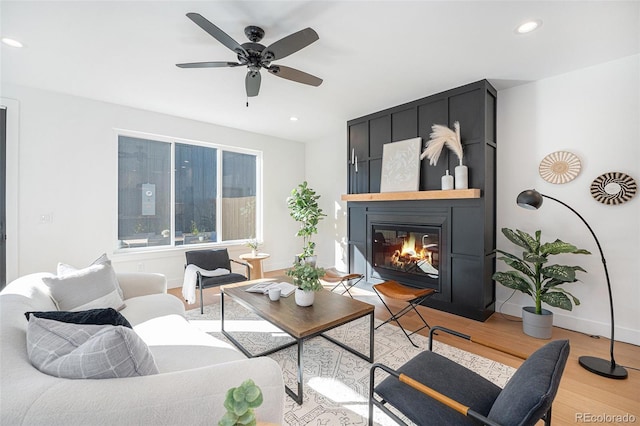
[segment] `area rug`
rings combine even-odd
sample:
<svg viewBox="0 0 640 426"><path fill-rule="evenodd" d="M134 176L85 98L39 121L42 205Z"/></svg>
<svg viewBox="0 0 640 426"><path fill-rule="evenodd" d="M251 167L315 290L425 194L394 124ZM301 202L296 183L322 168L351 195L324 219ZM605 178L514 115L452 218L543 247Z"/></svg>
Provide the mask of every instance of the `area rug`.
<svg viewBox="0 0 640 426"><path fill-rule="evenodd" d="M294 426L309 425L367 425L369 373L371 364L321 337L316 337L305 342L303 356L303 370L304 400L303 405L299 405L287 396L285 400L285 424ZM231 300L225 299L225 329L254 354L292 340L289 336ZM396 326L388 324L375 331L374 360L394 368L399 367L421 351L428 349L428 338L418 335L411 336L420 348L414 348ZM516 369L436 341L435 341L433 350L478 373L499 386L503 387ZM353 321L328 332L331 336L364 353L368 353L369 317ZM219 302L205 307L203 316L198 309L187 311L187 318L193 325L217 338L228 341L220 332L220 306ZM292 389L297 390L297 345L269 355L282 367L284 381ZM383 426L396 424L381 411L376 410L374 414L374 424ZM385 375L381 373L376 378L376 383L384 379Z"/></svg>

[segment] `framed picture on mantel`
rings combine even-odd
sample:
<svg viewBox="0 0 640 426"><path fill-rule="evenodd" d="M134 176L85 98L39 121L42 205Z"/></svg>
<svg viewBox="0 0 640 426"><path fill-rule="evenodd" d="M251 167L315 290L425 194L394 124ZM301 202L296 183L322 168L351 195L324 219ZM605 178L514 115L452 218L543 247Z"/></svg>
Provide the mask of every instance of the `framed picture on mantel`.
<svg viewBox="0 0 640 426"><path fill-rule="evenodd" d="M420 159L422 138L418 137L401 141L384 144L383 147L382 168L381 175L380 192L392 192L415 191L419 191Z"/></svg>

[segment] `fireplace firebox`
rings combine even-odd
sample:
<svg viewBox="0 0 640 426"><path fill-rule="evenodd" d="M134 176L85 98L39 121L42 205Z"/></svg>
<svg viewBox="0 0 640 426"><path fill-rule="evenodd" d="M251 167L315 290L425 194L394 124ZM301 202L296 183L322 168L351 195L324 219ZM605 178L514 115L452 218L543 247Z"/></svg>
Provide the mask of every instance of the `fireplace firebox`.
<svg viewBox="0 0 640 426"><path fill-rule="evenodd" d="M416 225L403 225L383 223L373 223L371 231L372 238L371 253L372 276L386 280L390 279L423 288L432 288L440 291L441 227Z"/></svg>

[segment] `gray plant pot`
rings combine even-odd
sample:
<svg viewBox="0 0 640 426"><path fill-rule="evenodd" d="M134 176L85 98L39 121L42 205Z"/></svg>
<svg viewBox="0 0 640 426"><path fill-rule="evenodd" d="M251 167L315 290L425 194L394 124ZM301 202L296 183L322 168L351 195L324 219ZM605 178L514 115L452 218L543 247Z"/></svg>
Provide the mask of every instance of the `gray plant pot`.
<svg viewBox="0 0 640 426"><path fill-rule="evenodd" d="M550 339L552 335L553 319L553 312L543 309L542 310L542 314L535 314L535 307L522 307L523 332L529 336L541 339Z"/></svg>

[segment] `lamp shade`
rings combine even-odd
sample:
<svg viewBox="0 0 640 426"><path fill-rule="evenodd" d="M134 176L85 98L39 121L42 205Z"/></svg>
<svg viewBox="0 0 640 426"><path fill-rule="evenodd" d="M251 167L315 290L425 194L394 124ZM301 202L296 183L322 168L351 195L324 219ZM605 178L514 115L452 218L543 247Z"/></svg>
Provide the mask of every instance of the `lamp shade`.
<svg viewBox="0 0 640 426"><path fill-rule="evenodd" d="M543 203L543 196L538 192L534 190L525 190L520 193L517 198L517 205L526 209L535 210L539 209Z"/></svg>

